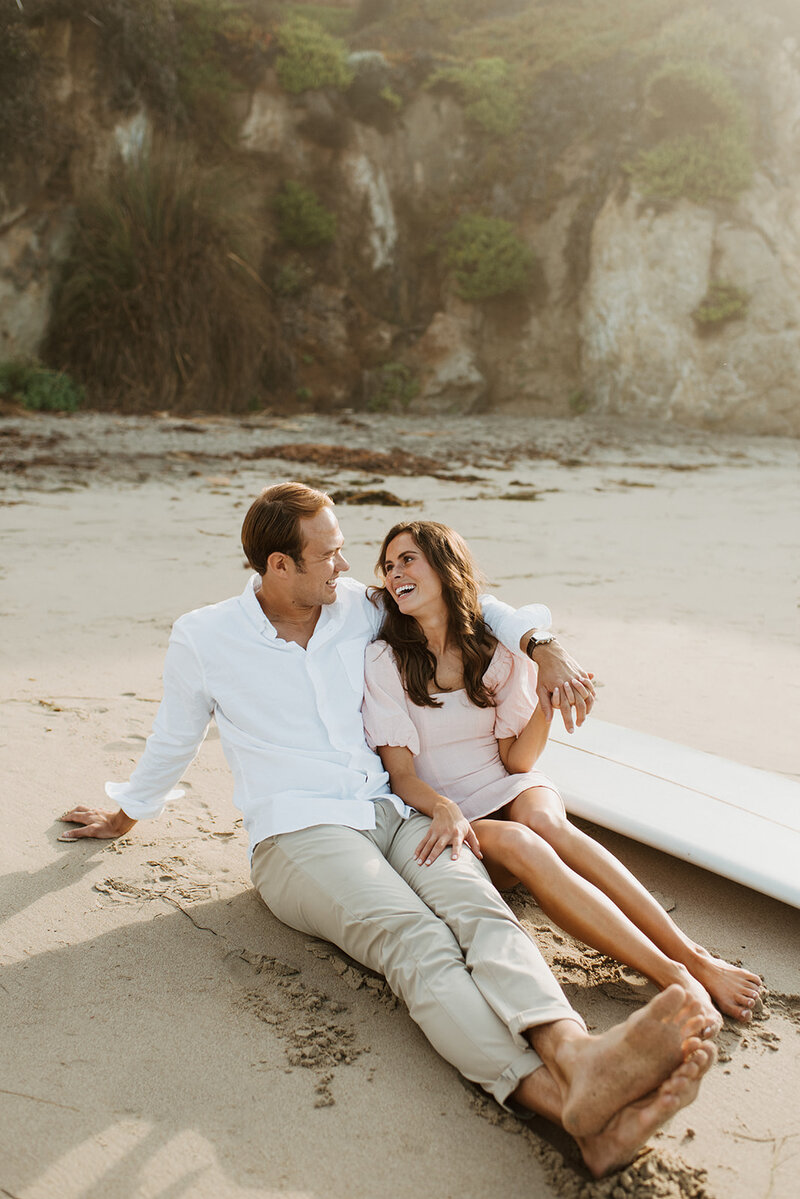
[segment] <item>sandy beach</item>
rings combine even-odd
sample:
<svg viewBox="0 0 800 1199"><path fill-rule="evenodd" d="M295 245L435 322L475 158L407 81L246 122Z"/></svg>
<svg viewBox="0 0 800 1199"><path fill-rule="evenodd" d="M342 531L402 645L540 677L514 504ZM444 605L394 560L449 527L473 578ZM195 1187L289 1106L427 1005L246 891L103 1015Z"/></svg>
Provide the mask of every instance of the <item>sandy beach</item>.
<svg viewBox="0 0 800 1199"><path fill-rule="evenodd" d="M238 528L251 497L266 484L294 477L336 495L354 576L369 582L385 528L406 514L444 520L465 534L496 593L513 604L540 599L552 608L556 631L598 679L598 717L797 779L800 644L797 636L800 443L581 418L259 415L248 419L24 415L0 414L3 788L5 820L0 899L0 1195L18 1199L486 1199L676 1196L687 1199L796 1199L800 1144L800 911L603 830L594 830L667 906L684 929L714 951L761 973L769 992L765 1010L750 1028L724 1023L719 1059L695 1104L678 1115L627 1172L592 1183L568 1140L543 1123L522 1124L441 1061L379 978L276 922L250 887L246 845L215 728L186 776L186 797L118 842L60 843L58 815L78 803L104 804L104 781L126 779L141 750L160 696L161 665L171 623L181 612L239 593L246 580ZM514 893L509 901L535 936L575 1005L598 1030L624 1018L652 989L644 980L555 931L530 896Z"/></svg>

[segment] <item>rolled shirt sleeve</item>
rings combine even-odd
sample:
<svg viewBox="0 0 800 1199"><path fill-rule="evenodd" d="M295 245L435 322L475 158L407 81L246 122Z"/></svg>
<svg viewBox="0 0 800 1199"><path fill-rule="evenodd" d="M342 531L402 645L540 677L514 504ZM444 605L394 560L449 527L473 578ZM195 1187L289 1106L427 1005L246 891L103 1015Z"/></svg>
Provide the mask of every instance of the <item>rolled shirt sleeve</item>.
<svg viewBox="0 0 800 1199"><path fill-rule="evenodd" d="M517 655L521 655L520 640L530 630L549 630L552 622L550 610L543 604L534 603L515 609L491 595L486 594L479 597L484 619L497 639L507 648Z"/></svg>
<svg viewBox="0 0 800 1199"><path fill-rule="evenodd" d="M173 788L197 754L206 734L213 713L214 703L207 689L200 659L180 619L174 624L165 660L163 674L163 697L142 757L129 780L124 783L106 782L106 795L116 802L128 816L136 820L157 817L162 811L167 800L181 797L185 792Z"/></svg>
<svg viewBox="0 0 800 1199"><path fill-rule="evenodd" d="M362 714L366 738L370 748L376 749L380 746L393 746L406 747L415 755L420 753L420 745L418 732L409 715L407 697L390 648L385 642L377 641L367 647L365 659L365 684Z"/></svg>

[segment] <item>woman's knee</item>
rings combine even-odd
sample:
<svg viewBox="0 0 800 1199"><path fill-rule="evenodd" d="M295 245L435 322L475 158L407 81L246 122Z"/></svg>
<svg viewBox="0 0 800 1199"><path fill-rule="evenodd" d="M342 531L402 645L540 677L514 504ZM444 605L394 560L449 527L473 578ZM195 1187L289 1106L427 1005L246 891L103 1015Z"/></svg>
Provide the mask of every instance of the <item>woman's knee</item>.
<svg viewBox="0 0 800 1199"><path fill-rule="evenodd" d="M570 826L559 797L556 803L556 793L551 793L554 801L543 804L523 796L515 804L511 814L513 819L518 821L549 843L553 840L569 830Z"/></svg>
<svg viewBox="0 0 800 1199"><path fill-rule="evenodd" d="M553 851L540 835L525 824L509 820L497 834L491 849L492 856L498 860L504 867L519 878L518 870L532 863L543 865L553 857Z"/></svg>

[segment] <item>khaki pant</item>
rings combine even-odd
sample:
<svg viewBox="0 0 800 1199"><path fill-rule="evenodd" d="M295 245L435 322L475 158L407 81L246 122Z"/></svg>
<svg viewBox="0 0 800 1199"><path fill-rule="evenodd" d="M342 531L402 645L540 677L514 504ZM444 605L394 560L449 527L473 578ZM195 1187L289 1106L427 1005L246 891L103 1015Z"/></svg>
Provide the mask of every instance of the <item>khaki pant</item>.
<svg viewBox="0 0 800 1199"><path fill-rule="evenodd" d="M417 814L406 820L386 801L376 804L377 828L363 831L327 824L264 839L254 850L251 878L267 905L280 920L302 932L331 941L356 960L384 976L435 1049L467 1078L480 1084L503 1105L523 1078L542 1065L522 1034L525 1029L566 1017L583 1023L572 1010L539 951L491 883L484 868L466 847L455 862L447 850L429 867L418 865L412 856L430 821Z"/></svg>

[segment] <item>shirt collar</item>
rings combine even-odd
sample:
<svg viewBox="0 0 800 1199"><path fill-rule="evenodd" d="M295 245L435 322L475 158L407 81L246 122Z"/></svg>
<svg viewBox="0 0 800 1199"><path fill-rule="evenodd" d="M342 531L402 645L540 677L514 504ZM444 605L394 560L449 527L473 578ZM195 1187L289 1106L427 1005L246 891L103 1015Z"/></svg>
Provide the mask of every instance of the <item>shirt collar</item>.
<svg viewBox="0 0 800 1199"><path fill-rule="evenodd" d="M277 638L276 630L265 614L256 596L256 587L261 583L259 574L253 574L249 578L241 595L240 602L247 617L260 633L273 639Z"/></svg>
<svg viewBox="0 0 800 1199"><path fill-rule="evenodd" d="M260 576L254 573L248 580L240 597L240 602L248 618L261 634L273 640L277 639L276 629L266 616L256 596L256 589L260 583ZM314 635L318 641L326 640L330 633L343 620L343 607L338 601L328 605L323 605Z"/></svg>

